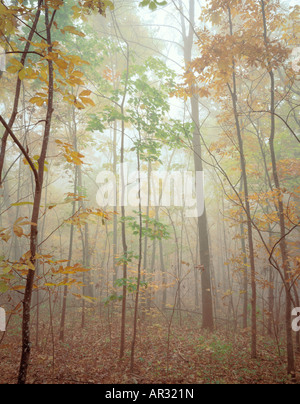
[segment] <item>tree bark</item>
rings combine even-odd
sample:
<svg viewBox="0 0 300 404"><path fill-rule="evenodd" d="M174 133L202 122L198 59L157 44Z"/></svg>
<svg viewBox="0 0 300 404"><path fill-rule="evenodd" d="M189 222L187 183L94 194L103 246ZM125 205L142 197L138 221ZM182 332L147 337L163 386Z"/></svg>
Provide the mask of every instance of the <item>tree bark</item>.
<svg viewBox="0 0 300 404"><path fill-rule="evenodd" d="M50 135L53 110L54 79L52 74L54 73L52 60L48 60L48 72L49 76L48 97L48 102L46 120L42 146L41 153L38 163L38 181L36 184L34 202L31 221L32 223L30 235L30 246L31 256L30 260L33 266L36 266L36 256L38 243L37 239L38 231L39 214L42 194L42 190L44 175L44 169ZM35 271L29 268L27 278L23 304L22 338L22 352L18 380L18 384L25 384L26 382L31 350L30 333L31 305L32 292L34 283ZM49 10L47 4L45 7L45 23L47 35L47 42L49 46L49 52L51 52L52 44L49 22Z"/></svg>
<svg viewBox="0 0 300 404"><path fill-rule="evenodd" d="M252 312L251 316L252 322L251 337L252 335L251 348L251 354L252 358L257 358L257 300L256 277L255 259L254 250L253 233L251 217L251 211L249 199L248 179L246 165L246 159L244 149L244 143L239 119L238 108L238 99L236 77L236 67L234 58L233 60L233 72L232 76L233 86L233 90L228 83L228 87L231 95L236 127L239 149L243 183L244 189L245 204L247 215L248 238L250 259L251 275L251 282L252 296L251 300ZM231 10L228 6L230 31L230 35L233 36L233 24Z"/></svg>
<svg viewBox="0 0 300 404"><path fill-rule="evenodd" d="M210 263L210 254L209 237L207 215L206 206L203 215L198 218L198 227L200 247L200 260L203 270L201 274L202 288L202 313L203 311L202 327L205 329L214 330L213 306ZM202 151L200 131L199 104L197 96L192 96L191 101L191 116L195 126L193 138L193 147L194 157L195 173L203 171L202 155ZM194 38L195 10L195 4L194 0L190 0L189 5L189 21L190 25L188 34L187 36L183 14L181 15L183 39L184 39L184 54L186 66L192 61L192 53Z"/></svg>
<svg viewBox="0 0 300 404"><path fill-rule="evenodd" d="M288 373L294 378L296 377L295 372L295 363L292 324L292 301L290 275L290 268L286 240L286 234L284 205L282 200L282 196L280 195L277 202L278 206L278 211L280 226L280 233L281 239L280 244L280 248L284 273L285 284L284 284L286 295L286 305L285 320L287 344L287 356L288 364L287 369ZM275 101L275 78L270 59L268 61L268 69L271 85L270 97L271 101L271 107L270 111L271 115L271 126L270 139L269 143L271 156L273 177L274 183L276 188L280 193L281 189L280 182L277 166L277 162L275 148L275 141L276 127L275 116L276 112ZM264 42L267 51L269 47L269 42L265 5L265 1L261 0L262 13L264 33Z"/></svg>
<svg viewBox="0 0 300 404"><path fill-rule="evenodd" d="M133 330L133 334L131 352L131 360L130 369L132 373L134 369L135 351L137 332L138 313L139 309L139 300L141 280L142 253L142 237L143 225L142 216L141 193L141 182L140 173L141 169L140 162L140 154L138 150L137 160L138 160L139 184L139 251L138 270L137 287L135 299L134 319Z"/></svg>

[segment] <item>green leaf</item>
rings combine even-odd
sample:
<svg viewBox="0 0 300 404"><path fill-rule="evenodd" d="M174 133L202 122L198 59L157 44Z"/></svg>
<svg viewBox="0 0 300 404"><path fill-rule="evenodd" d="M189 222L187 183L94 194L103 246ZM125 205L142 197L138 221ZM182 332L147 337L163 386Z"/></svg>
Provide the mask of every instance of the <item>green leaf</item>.
<svg viewBox="0 0 300 404"><path fill-rule="evenodd" d="M164 6L168 4L167 1L149 0L144 0L138 5L141 7L146 7L148 6L150 10L154 11L159 7Z"/></svg>
<svg viewBox="0 0 300 404"><path fill-rule="evenodd" d="M15 203L10 206L22 206L29 205L33 205L33 203L31 202L22 202L18 203Z"/></svg>
<svg viewBox="0 0 300 404"><path fill-rule="evenodd" d="M4 293L8 291L9 289L8 285L4 282L2 281L0 281L0 293Z"/></svg>

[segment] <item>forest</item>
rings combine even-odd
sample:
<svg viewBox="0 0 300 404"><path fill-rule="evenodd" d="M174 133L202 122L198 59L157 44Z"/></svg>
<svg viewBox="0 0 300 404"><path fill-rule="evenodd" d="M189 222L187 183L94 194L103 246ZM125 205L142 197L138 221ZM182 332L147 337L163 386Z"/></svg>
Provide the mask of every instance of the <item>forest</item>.
<svg viewBox="0 0 300 404"><path fill-rule="evenodd" d="M94 384L115 385L300 384L300 136L300 25L298 0L0 0L0 384Z"/></svg>

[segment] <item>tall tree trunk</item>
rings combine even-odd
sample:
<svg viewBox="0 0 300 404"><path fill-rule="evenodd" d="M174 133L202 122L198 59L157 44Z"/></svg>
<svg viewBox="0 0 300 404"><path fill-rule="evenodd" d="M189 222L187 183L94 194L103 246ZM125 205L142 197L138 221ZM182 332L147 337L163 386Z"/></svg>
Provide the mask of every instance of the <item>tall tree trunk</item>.
<svg viewBox="0 0 300 404"><path fill-rule="evenodd" d="M126 235L126 225L123 219L121 226L123 251L123 278L124 282L123 287L122 310L121 331L120 356L121 360L124 356L125 351L126 335L126 320L127 298L127 283L126 285L127 277L127 265L128 251ZM121 214L124 219L125 217L126 215L124 195L125 187L128 184L125 184L124 169L123 165L125 160L124 158L125 148L125 123L126 122L122 121L122 130L121 153L121 182L122 186L121 205ZM122 107L121 113L124 114L124 107Z"/></svg>
<svg viewBox="0 0 300 404"><path fill-rule="evenodd" d="M251 274L251 278L252 300L251 298L252 313L251 317L252 321L251 334L252 338L251 345L251 354L252 358L257 358L257 301L256 278L255 258L254 251L253 233L251 215L251 211L249 199L248 179L246 165L246 161L244 149L244 143L239 119L238 108L238 100L236 76L236 66L234 58L233 61L233 73L232 75L233 87L232 89L228 83L228 87L231 95L234 114L235 119L235 123L239 147L240 159L245 198L245 205L247 217L248 238L250 259ZM231 10L228 6L230 31L230 35L233 36L233 24Z"/></svg>
<svg viewBox="0 0 300 404"><path fill-rule="evenodd" d="M139 249L138 270L137 287L135 299L134 319L133 330L133 334L131 350L131 360L130 369L132 373L134 369L135 351L137 332L138 313L139 309L139 300L141 280L142 253L142 238L143 226L142 216L141 193L141 179L140 174L141 170L140 159L140 154L138 150L137 158L138 162L139 182Z"/></svg>
<svg viewBox="0 0 300 404"><path fill-rule="evenodd" d="M126 225L123 219L121 229L122 236L123 256L124 261L123 264L123 281L124 279L123 288L122 308L121 327L120 355L121 360L124 356L125 352L126 336L126 321L127 299L127 272L128 266L127 262L128 256L128 250L126 234ZM121 214L124 219L126 215L125 202L125 197L124 193L126 184L125 183L124 171L125 153L125 122L126 121L122 120L121 127L121 148L120 152L121 156L120 160L121 166L121 185L122 189L121 194ZM130 49L129 44L124 37L118 27L118 29L123 41L126 45L126 74L125 85L122 102L120 107L120 111L123 117L125 113L125 105L127 94L128 89L129 73L130 53Z"/></svg>
<svg viewBox="0 0 300 404"><path fill-rule="evenodd" d="M292 301L290 275L290 268L286 240L286 234L284 206L281 195L280 195L277 202L278 206L278 211L280 226L280 237L281 235L280 248L284 273L286 298L286 313L285 317L286 327L287 349L287 358L288 362L287 371L295 379L295 363L292 324ZM271 155L273 178L276 189L280 192L281 189L277 166L277 162L275 148L275 138L276 128L275 115L276 111L275 102L275 78L270 59L268 62L268 69L271 85L271 92L270 96L271 100L271 130L269 143ZM264 30L264 40L266 49L268 52L269 46L268 32L265 8L265 1L261 0L261 4Z"/></svg>
<svg viewBox="0 0 300 404"><path fill-rule="evenodd" d="M32 265L36 268L36 257L38 241L37 242L39 216L43 185L45 161L47 153L50 135L53 110L54 78L53 64L52 60L48 60L48 72L49 76L48 95L48 102L46 120L41 153L38 163L38 181L36 184L34 200L31 222L32 222L30 236L30 248L31 256L30 260ZM30 333L31 306L32 292L34 283L35 271L31 269L29 269L27 277L23 303L22 341L22 352L18 380L18 384L25 384L26 382L31 350ZM45 5L45 23L47 35L47 43L49 46L49 52L51 52L52 44L49 20L49 10L47 5Z"/></svg>
<svg viewBox="0 0 300 404"><path fill-rule="evenodd" d="M60 341L64 342L65 334L65 325L67 308L68 286L69 285L65 285L63 292L63 298L61 318L60 324L59 339ZM74 149L77 153L78 150L77 139L77 126L75 114L75 108L76 107L72 106L72 119L70 119L70 132L69 134L72 139ZM70 229L69 247L68 260L68 265L71 265L72 258L73 254L74 232L74 226L72 222ZM75 166L74 173L74 189L73 191L75 196L77 194L78 178L78 166ZM75 214L76 208L76 201L74 200L72 204L72 216L76 215ZM67 273L65 280L68 283L69 276Z"/></svg>
<svg viewBox="0 0 300 404"><path fill-rule="evenodd" d="M118 267L116 263L117 256L118 250L118 220L117 213L118 209L117 202L117 195L118 197L117 186L116 188L116 193L115 197L116 203L114 207L114 211L115 213L113 217L113 283L114 281L114 284L118 277ZM113 171L115 176L117 176L117 120L114 124L114 127L113 131L114 135L113 142Z"/></svg>
<svg viewBox="0 0 300 404"><path fill-rule="evenodd" d="M268 335L271 336L273 335L273 331L274 313L274 303L275 299L274 292L274 283L275 279L274 274L274 268L270 265L268 269L269 273L269 285L268 306L268 311L269 315L268 320L268 325L267 327L268 331ZM271 227L269 224L270 244L269 242L271 248L272 242L272 234Z"/></svg>
<svg viewBox="0 0 300 404"><path fill-rule="evenodd" d="M243 272L243 318L243 329L247 329L248 327L248 302L249 298L248 283L249 282L248 277L248 263L247 256L246 243L246 239L243 214L241 214L240 221L241 244L241 245L243 257L243 267L244 265ZM242 192L243 188L243 182L241 182L241 187L240 192Z"/></svg>
<svg viewBox="0 0 300 404"><path fill-rule="evenodd" d="M67 303L68 291L68 287L66 284L64 287L63 296L63 300L61 317L60 328L59 340L63 342L64 342L65 334L65 323L66 319ZM68 261L68 265L71 265L72 257L73 253L74 231L74 227L73 223L71 224L70 233L69 246ZM74 190L74 194L76 194L77 190L77 165L75 168ZM72 212L72 216L74 216L76 208L76 201L73 201ZM66 275L66 278L65 280L67 283L68 279L68 275Z"/></svg>
<svg viewBox="0 0 300 404"><path fill-rule="evenodd" d="M82 263L83 267L87 267L88 265L88 230L88 224L86 223L85 222L83 230L80 226L81 239L82 247ZM84 298L82 300L82 309L81 324L81 328L85 327L86 302ZM81 166L79 166L78 169L78 185L80 190L84 189L83 188L83 186L82 171ZM83 296L87 295L87 287L86 283L87 279L85 273L86 272L83 272L82 277L82 284L83 282L82 292ZM83 200L82 199L79 203L80 208L85 209L85 204Z"/></svg>
<svg viewBox="0 0 300 404"><path fill-rule="evenodd" d="M213 330L214 326L213 311L213 305L211 281L210 260L209 234L208 229L207 212L205 207L203 215L198 218L198 227L200 247L200 260L203 270L201 274L202 288L202 310L203 314L202 327L205 329ZM197 96L192 96L191 101L191 116L195 126L193 138L193 147L194 157L195 173L203 171L201 138L200 129L199 104ZM195 10L195 0L189 0L189 33L186 35L186 30L183 12L181 13L182 31L184 42L184 55L187 68L192 59L192 52L194 40Z"/></svg>
<svg viewBox="0 0 300 404"><path fill-rule="evenodd" d="M161 239L159 241L160 262L160 263L162 275L162 285L163 289L162 306L162 310L164 311L166 310L167 302L167 276L166 272L165 265L163 250L163 243Z"/></svg>
<svg viewBox="0 0 300 404"><path fill-rule="evenodd" d="M143 282L145 282L147 278L148 262L148 230L149 226L148 221L146 221L145 228L146 236L145 234L144 241L144 247L143 264L143 268L144 272L143 277ZM148 161L147 182L147 204L146 215L148 218L150 213L151 195L151 174L152 170L151 163L152 162ZM143 318L144 320L146 315L147 305L148 291L146 291L145 297L143 303Z"/></svg>
<svg viewBox="0 0 300 404"><path fill-rule="evenodd" d="M153 282L153 278L155 273L156 252L157 244L157 240L155 239L153 240L152 253L150 269L151 282ZM148 295L147 308L149 312L151 309L152 294L151 291ZM155 209L155 217L158 222L159 219L159 209L157 206Z"/></svg>

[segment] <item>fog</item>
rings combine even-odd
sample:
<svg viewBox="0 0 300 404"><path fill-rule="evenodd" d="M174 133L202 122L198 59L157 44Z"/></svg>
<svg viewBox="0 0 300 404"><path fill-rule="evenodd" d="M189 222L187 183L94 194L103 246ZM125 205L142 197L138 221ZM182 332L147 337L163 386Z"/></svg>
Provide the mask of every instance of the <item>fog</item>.
<svg viewBox="0 0 300 404"><path fill-rule="evenodd" d="M264 0L166 0L62 1L2 0L0 6L0 384L194 384L290 384L299 382L300 323L299 184L299 93L299 6L296 1ZM114 390L107 398L125 398Z"/></svg>

